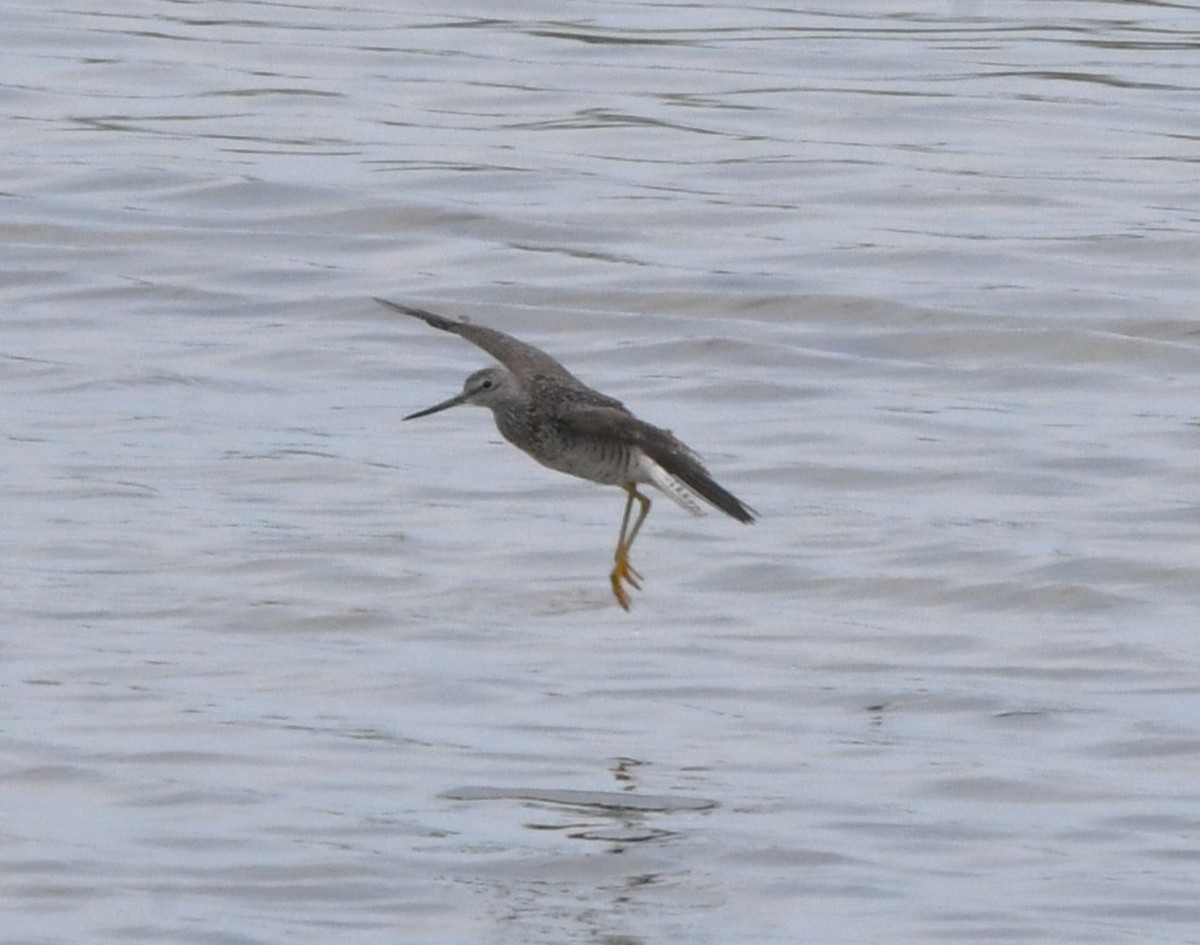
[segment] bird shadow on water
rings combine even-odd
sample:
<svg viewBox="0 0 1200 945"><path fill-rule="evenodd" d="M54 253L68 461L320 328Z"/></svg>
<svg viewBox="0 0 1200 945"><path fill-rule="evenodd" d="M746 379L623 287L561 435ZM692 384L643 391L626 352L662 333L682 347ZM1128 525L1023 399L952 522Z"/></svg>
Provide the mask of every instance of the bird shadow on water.
<svg viewBox="0 0 1200 945"><path fill-rule="evenodd" d="M518 800L533 808L560 813L569 811L591 818L594 822L528 822L524 825L532 830L565 831L570 838L621 844L643 842L674 836L676 832L651 826L647 821L654 816L711 810L719 806L718 801L690 796L638 793L635 771L646 763L630 758L618 758L613 761L613 777L625 783L623 791L611 791L526 787L461 786L444 791L440 796L444 799L469 802Z"/></svg>
<svg viewBox="0 0 1200 945"><path fill-rule="evenodd" d="M464 864L460 878L475 890L492 897L503 910L503 926L522 941L578 940L581 934L594 941L632 945L646 940L634 930L648 921L659 928L663 921L688 928L692 922L690 906L677 902L679 866L662 853L664 845L683 840L684 832L657 825L654 821L681 815L703 814L719 807L717 801L685 795L646 794L638 791L637 771L648 763L627 757L611 759L611 772L623 790L587 790L535 787L463 786L442 792L441 798L473 805L517 801L526 820L519 826L530 834L530 846L517 853L508 845L498 859L483 858ZM534 838L555 835L604 846L598 849L572 851Z"/></svg>

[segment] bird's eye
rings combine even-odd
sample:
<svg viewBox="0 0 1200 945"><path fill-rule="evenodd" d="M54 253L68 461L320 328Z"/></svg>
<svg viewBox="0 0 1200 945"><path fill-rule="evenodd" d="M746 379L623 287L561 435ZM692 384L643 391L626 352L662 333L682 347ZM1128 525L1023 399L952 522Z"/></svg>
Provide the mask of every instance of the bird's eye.
<svg viewBox="0 0 1200 945"><path fill-rule="evenodd" d="M494 381L491 379L484 379L481 384L481 389L486 390L490 390L494 385Z"/></svg>

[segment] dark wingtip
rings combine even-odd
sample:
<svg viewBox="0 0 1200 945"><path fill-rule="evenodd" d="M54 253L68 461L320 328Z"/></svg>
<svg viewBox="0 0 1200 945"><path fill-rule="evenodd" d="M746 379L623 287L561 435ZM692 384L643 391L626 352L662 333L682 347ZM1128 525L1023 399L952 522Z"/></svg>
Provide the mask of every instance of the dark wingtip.
<svg viewBox="0 0 1200 945"><path fill-rule="evenodd" d="M674 463L666 468L681 479L690 488L717 509L744 524L753 524L758 516L758 512L744 503L714 480L707 470L697 461L688 456L684 461L676 455Z"/></svg>
<svg viewBox="0 0 1200 945"><path fill-rule="evenodd" d="M715 508L743 524L751 524L758 518L758 512L744 503L715 480L693 451L675 437L670 431L634 419L638 443L652 459L672 475L677 477L691 490Z"/></svg>
<svg viewBox="0 0 1200 945"><path fill-rule="evenodd" d="M743 503L726 490L721 489L723 501L720 503L714 503L719 509L743 524L753 524L760 515L757 511Z"/></svg>
<svg viewBox="0 0 1200 945"><path fill-rule="evenodd" d="M756 510L739 502L739 510L740 514L732 514L735 519L744 524L754 524L760 516L760 513Z"/></svg>
<svg viewBox="0 0 1200 945"><path fill-rule="evenodd" d="M421 319L431 326L442 330L454 332L457 323L452 320L420 308L404 305L379 297L372 297L372 300L387 309Z"/></svg>

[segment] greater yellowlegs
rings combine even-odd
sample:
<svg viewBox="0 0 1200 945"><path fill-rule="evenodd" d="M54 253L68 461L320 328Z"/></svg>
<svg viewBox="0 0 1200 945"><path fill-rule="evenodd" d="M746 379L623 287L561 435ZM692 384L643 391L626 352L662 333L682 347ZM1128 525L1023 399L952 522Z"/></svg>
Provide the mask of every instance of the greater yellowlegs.
<svg viewBox="0 0 1200 945"><path fill-rule="evenodd" d="M651 500L636 488L640 484L652 484L689 512L703 514L697 496L742 523L752 523L757 514L715 481L694 452L669 431L639 420L619 401L588 387L548 354L495 329L451 319L420 309L377 298L379 305L420 319L435 328L457 334L493 356L502 364L476 371L466 379L461 393L437 405L405 416L406 421L468 403L489 408L502 436L544 466L595 482L623 487L627 495L610 580L617 602L627 611L630 603L624 584L640 590L642 577L630 564L629 552L650 510ZM630 525L632 508L636 499L640 509Z"/></svg>

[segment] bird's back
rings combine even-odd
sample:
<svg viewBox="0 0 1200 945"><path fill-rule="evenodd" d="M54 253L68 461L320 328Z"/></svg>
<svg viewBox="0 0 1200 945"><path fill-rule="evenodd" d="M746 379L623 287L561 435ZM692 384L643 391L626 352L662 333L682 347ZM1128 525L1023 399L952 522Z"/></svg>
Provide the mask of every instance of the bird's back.
<svg viewBox="0 0 1200 945"><path fill-rule="evenodd" d="M505 438L543 464L570 472L561 465L563 454L569 452L590 453L597 450L612 449L613 436L607 430L594 434L578 429L575 422L580 415L593 410L612 411L632 419L632 415L620 401L596 391L574 378L539 372L520 378L521 397L512 399L494 410L496 425Z"/></svg>

